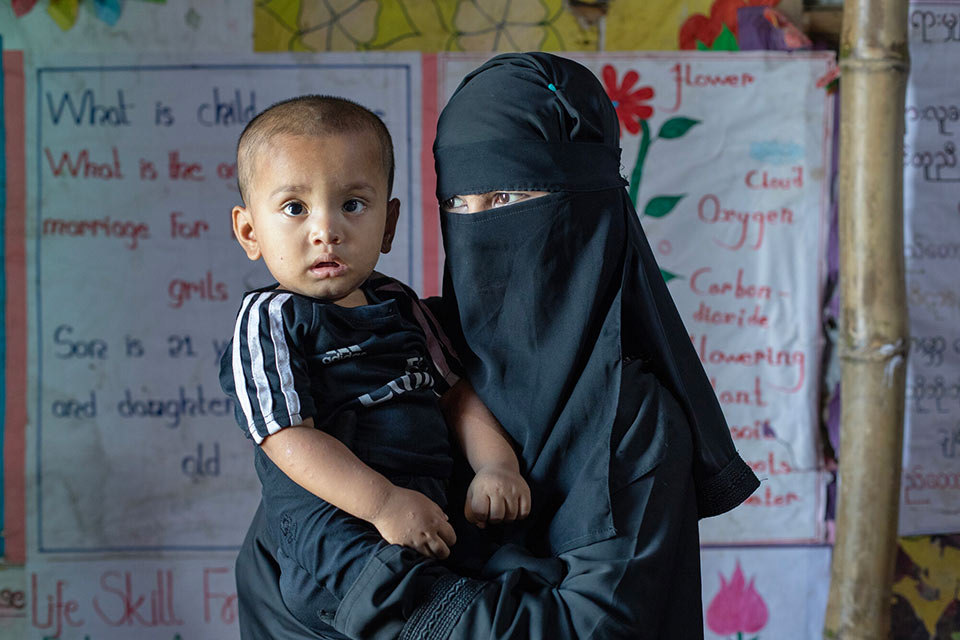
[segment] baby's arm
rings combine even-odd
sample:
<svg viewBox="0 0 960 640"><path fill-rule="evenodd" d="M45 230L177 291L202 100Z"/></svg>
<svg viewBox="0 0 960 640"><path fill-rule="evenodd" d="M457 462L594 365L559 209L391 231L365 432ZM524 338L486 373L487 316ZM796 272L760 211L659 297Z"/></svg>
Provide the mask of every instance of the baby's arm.
<svg viewBox="0 0 960 640"><path fill-rule="evenodd" d="M373 524L387 542L413 548L424 555L442 559L449 555L449 547L457 540L454 531L441 508L421 493L393 485L388 479L365 464L341 442L329 434L314 428L312 418L301 424L285 428L265 438L260 445L269 458L292 480L318 497L350 514Z"/></svg>
<svg viewBox="0 0 960 640"><path fill-rule="evenodd" d="M531 501L529 487L519 472L519 463L507 435L497 420L476 394L473 388L465 378L461 378L441 399L441 407L448 423L453 429L476 475L467 490L465 509L466 519L482 528L488 523L497 523L525 518L530 513Z"/></svg>

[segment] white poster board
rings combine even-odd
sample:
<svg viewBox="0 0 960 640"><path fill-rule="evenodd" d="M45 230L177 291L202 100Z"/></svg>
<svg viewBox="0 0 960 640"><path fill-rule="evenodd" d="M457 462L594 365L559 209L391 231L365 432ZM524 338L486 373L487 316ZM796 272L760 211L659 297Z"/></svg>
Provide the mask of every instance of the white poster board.
<svg viewBox="0 0 960 640"><path fill-rule="evenodd" d="M621 128L623 175L638 187L635 202L645 230L694 345L712 380L740 453L761 479L761 487L745 504L727 515L702 521L702 542L813 542L822 540L825 479L819 445L817 412L821 347L820 303L825 271L826 216L828 207L829 142L832 134L832 97L815 85L833 65L833 54L748 52L734 54L660 52L652 53L609 53L575 56L601 78L614 101L639 91L632 104L646 119L647 133ZM439 84L442 105L464 75L485 58L471 55L440 57Z"/></svg>
<svg viewBox="0 0 960 640"><path fill-rule="evenodd" d="M249 118L274 102L303 93L335 94L353 99L381 114L393 136L397 162L394 195L403 202L395 249L381 260L380 269L419 288L422 279L420 158L421 70L419 54L260 56L248 60L162 57L74 58L63 56L31 60L27 137L30 194L28 228L29 381L27 589L40 609L30 615L31 639L52 634L43 610L50 598L74 598L75 632L103 638L121 615L125 634L137 627L137 637L169 639L180 628L211 628L208 638L235 638L235 618L207 615L204 592L233 595L232 562L260 496L251 450L218 383L219 355L229 337L243 291L272 283L261 263L250 263L232 236L229 209L240 201L236 185L234 150L239 135ZM124 597L135 603L144 594L146 605L124 614Z"/></svg>
<svg viewBox="0 0 960 640"><path fill-rule="evenodd" d="M757 548L724 548L704 549L701 554L702 592L705 640L727 640L733 638L748 640L808 640L822 637L830 579L831 547L822 545Z"/></svg>

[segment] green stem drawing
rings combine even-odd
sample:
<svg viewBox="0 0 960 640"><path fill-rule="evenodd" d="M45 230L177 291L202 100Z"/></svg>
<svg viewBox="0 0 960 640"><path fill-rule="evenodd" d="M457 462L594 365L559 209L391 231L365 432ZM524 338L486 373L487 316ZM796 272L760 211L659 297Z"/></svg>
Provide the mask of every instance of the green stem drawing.
<svg viewBox="0 0 960 640"><path fill-rule="evenodd" d="M637 206L637 197L643 171L643 166L649 148L652 141L651 139L650 128L646 120L641 120L642 135L636 163L631 175L628 194L635 207Z"/></svg>
<svg viewBox="0 0 960 640"><path fill-rule="evenodd" d="M641 210L637 205L637 200L641 181L643 174L643 168L651 143L657 139L676 139L685 135L690 128L699 123L699 121L679 116L670 119L662 124L656 138L652 137L649 124L646 119L640 121L642 133L636 162L630 177L628 194L641 219L645 217L661 218L671 213L686 194L659 195L650 199ZM661 273L665 282L683 276L661 269ZM738 640L743 640L742 633Z"/></svg>

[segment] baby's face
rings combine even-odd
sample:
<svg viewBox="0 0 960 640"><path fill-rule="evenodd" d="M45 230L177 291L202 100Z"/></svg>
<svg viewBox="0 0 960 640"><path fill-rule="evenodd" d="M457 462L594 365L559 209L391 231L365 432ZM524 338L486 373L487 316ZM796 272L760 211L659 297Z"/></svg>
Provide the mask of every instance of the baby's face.
<svg viewBox="0 0 960 640"><path fill-rule="evenodd" d="M376 136L370 132L350 132L320 137L277 135L256 151L253 174L249 185L247 207L234 208L234 232L250 259L262 257L271 273L283 289L313 297L330 300L343 306L356 306L367 303L359 288L376 266L380 253L389 251L399 213L399 200L388 200L387 181Z"/></svg>

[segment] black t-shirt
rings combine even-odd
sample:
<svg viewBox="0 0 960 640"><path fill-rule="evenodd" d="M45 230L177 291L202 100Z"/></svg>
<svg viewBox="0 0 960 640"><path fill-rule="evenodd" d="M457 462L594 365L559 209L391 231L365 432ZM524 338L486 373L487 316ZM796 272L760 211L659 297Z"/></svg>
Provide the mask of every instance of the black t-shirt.
<svg viewBox="0 0 960 640"><path fill-rule="evenodd" d="M236 401L236 418L246 435L257 443L281 429L313 417L314 425L343 441L361 460L387 476L415 475L445 478L450 474L449 433L438 406L438 397L457 381L455 354L430 312L407 286L376 273L362 287L371 304L351 308L270 287L245 294L232 338L221 360L220 379L224 391Z"/></svg>

